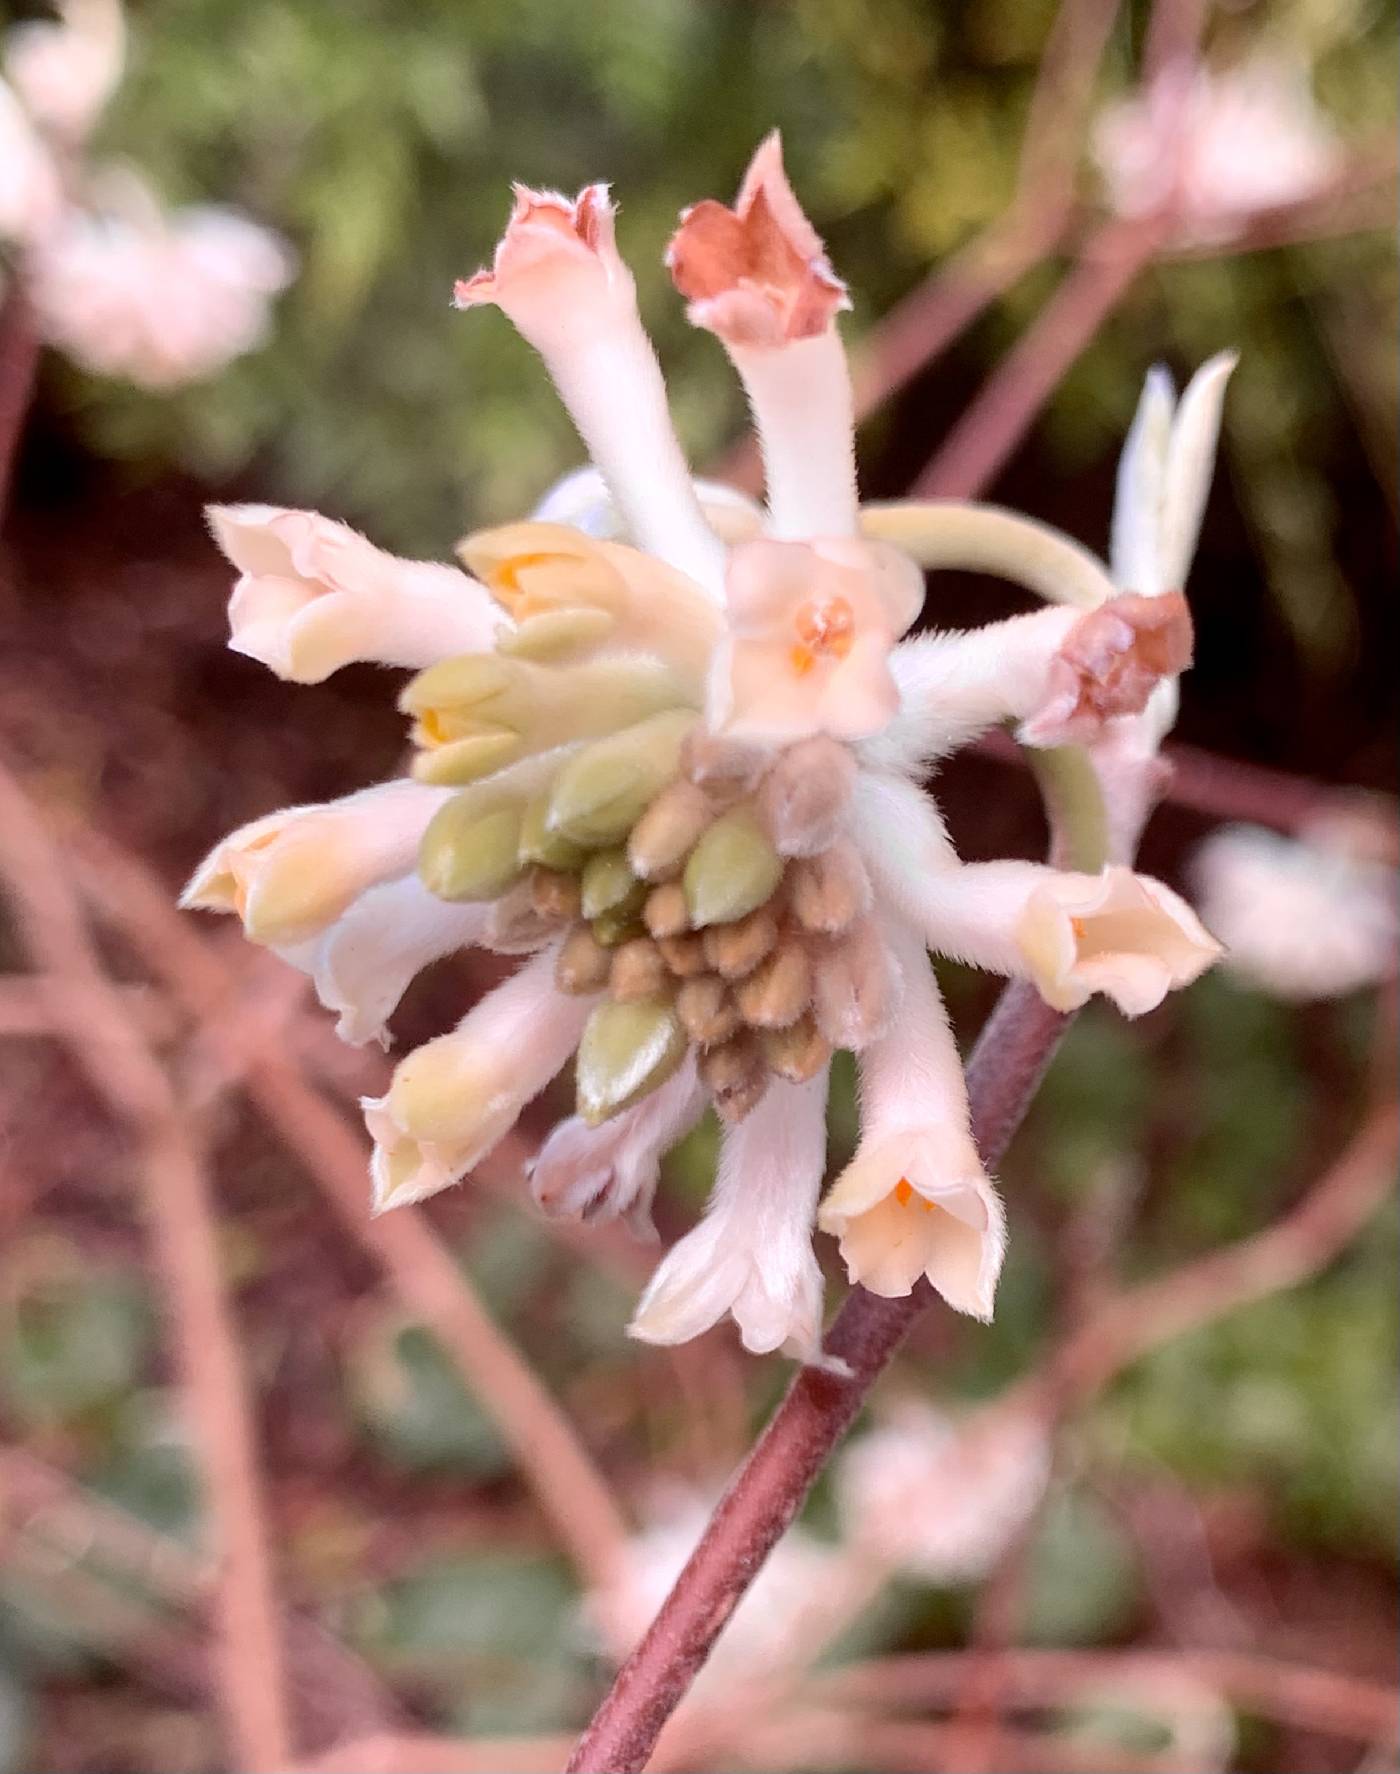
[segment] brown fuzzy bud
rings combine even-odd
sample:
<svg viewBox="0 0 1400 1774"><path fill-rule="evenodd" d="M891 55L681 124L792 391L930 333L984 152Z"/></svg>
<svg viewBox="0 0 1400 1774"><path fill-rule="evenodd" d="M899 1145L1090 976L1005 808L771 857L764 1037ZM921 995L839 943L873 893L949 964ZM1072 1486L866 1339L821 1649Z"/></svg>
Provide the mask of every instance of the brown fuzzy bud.
<svg viewBox="0 0 1400 1774"><path fill-rule="evenodd" d="M822 946L814 955L814 1005L818 1027L835 1048L859 1050L887 1031L897 1002L900 982L895 964L873 920L866 917L838 939Z"/></svg>
<svg viewBox="0 0 1400 1774"><path fill-rule="evenodd" d="M601 990L607 981L611 963L610 953L597 941L590 926L581 924L570 931L562 946L555 965L555 981L562 991L573 994L585 994Z"/></svg>
<svg viewBox="0 0 1400 1774"><path fill-rule="evenodd" d="M529 875L529 892L531 904L540 918L568 922L578 917L581 904L580 882L575 875L537 866Z"/></svg>
<svg viewBox="0 0 1400 1774"><path fill-rule="evenodd" d="M812 971L806 948L799 940L788 940L779 945L735 988L740 1013L751 1026L767 1029L787 1027L799 1017L811 1001Z"/></svg>
<svg viewBox="0 0 1400 1774"><path fill-rule="evenodd" d="M701 1052L698 1062L699 1076L712 1097L717 1113L730 1125L741 1120L760 1099L767 1086L768 1076L756 1044L751 1036L741 1034L722 1044Z"/></svg>
<svg viewBox="0 0 1400 1774"><path fill-rule="evenodd" d="M853 845L843 839L818 855L797 860L791 865L787 879L792 910L799 923L808 930L829 935L842 931L870 910L872 895L869 877L859 854Z"/></svg>
<svg viewBox="0 0 1400 1774"><path fill-rule="evenodd" d="M535 904L532 879L528 876L516 882L488 908L486 927L481 938L482 946L497 953L510 954L530 953L538 949L570 921L569 917L540 911Z"/></svg>
<svg viewBox="0 0 1400 1774"><path fill-rule="evenodd" d="M758 790L757 803L759 814L777 851L783 856L810 856L830 847L837 838L854 784L856 766L850 748L827 736L817 736L795 743L780 756Z"/></svg>
<svg viewBox="0 0 1400 1774"><path fill-rule="evenodd" d="M689 929L689 918L684 891L679 882L671 882L657 887L648 895L641 912L647 930L656 938L677 936Z"/></svg>
<svg viewBox="0 0 1400 1774"><path fill-rule="evenodd" d="M705 931L703 936L704 952L707 964L725 980L738 980L753 971L775 945L778 935L777 919L770 906L765 905L732 924L716 926Z"/></svg>
<svg viewBox="0 0 1400 1774"><path fill-rule="evenodd" d="M713 734L697 726L688 735L681 748L680 765L683 774L693 783L702 787L716 809L727 807L750 793L760 780L771 762L771 754L764 750Z"/></svg>
<svg viewBox="0 0 1400 1774"><path fill-rule="evenodd" d="M766 1030L760 1035L760 1050L767 1065L778 1076L791 1083L802 1083L815 1076L832 1056L832 1044L820 1033L811 1014L804 1014L786 1028Z"/></svg>
<svg viewBox="0 0 1400 1774"><path fill-rule="evenodd" d="M648 937L635 937L613 951L609 982L610 995L616 1000L624 1002L665 996L671 984L671 977L663 956L654 941Z"/></svg>
<svg viewBox="0 0 1400 1774"><path fill-rule="evenodd" d="M682 776L669 785L652 802L632 830L628 843L628 854L632 868L638 876L655 881L666 880L678 874L686 857L715 817L716 808L704 790Z"/></svg>
<svg viewBox="0 0 1400 1774"><path fill-rule="evenodd" d="M734 1034L740 1024L738 1012L727 988L722 981L711 973L684 981L677 994L676 1009L682 1025L692 1040L703 1047L710 1047L726 1041Z"/></svg>
<svg viewBox="0 0 1400 1774"><path fill-rule="evenodd" d="M698 933L687 932L677 935L657 938L657 945L671 973L678 978L689 978L703 973L707 967L703 940Z"/></svg>

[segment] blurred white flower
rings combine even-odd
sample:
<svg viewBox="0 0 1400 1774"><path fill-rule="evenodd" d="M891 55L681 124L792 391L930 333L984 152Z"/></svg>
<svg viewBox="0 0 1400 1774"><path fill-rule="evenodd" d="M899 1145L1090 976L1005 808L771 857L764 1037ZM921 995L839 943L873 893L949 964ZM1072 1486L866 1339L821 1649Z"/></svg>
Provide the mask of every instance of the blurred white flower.
<svg viewBox="0 0 1400 1774"><path fill-rule="evenodd" d="M758 1678L784 1667L790 1647L810 1619L822 1617L833 1592L833 1579L841 1560L838 1550L823 1545L798 1526L785 1534L739 1603L699 1679L701 1684ZM619 1661L643 1637L709 1522L713 1504L695 1491L675 1486L656 1495L645 1528L628 1541L618 1571L609 1586L591 1593L584 1603L584 1619L589 1633Z"/></svg>
<svg viewBox="0 0 1400 1774"><path fill-rule="evenodd" d="M284 240L232 209L201 205L166 213L137 174L125 169L101 179L94 210L70 209L36 245L29 267L31 295L45 338L97 374L121 377L148 388L164 389L203 379L261 344L267 335L271 299L292 279L295 261Z"/></svg>
<svg viewBox="0 0 1400 1774"><path fill-rule="evenodd" d="M1204 916L1226 947L1225 965L1243 980L1277 997L1298 1001L1340 996L1394 977L1400 964L1400 893L1392 855L1385 855L1388 832L1381 822L1343 817L1314 820L1295 840L1247 824L1226 827L1211 835L1198 849L1192 869Z"/></svg>
<svg viewBox="0 0 1400 1774"><path fill-rule="evenodd" d="M1097 121L1093 147L1112 208L1126 217L1173 211L1179 240L1200 243L1230 239L1259 211L1307 198L1323 189L1339 170L1343 150L1334 129L1313 99L1308 70L1300 61L1277 52L1261 51L1227 72L1175 67L1160 77L1145 92L1108 107Z"/></svg>
<svg viewBox="0 0 1400 1774"><path fill-rule="evenodd" d="M57 20L28 20L12 28L4 39L4 72L35 124L62 144L79 144L92 130L120 80L125 56L125 23L119 0L61 0Z"/></svg>
<svg viewBox="0 0 1400 1774"><path fill-rule="evenodd" d="M1050 1448L1040 1421L1032 1412L993 1406L959 1423L935 1408L910 1399L898 1405L884 1425L854 1440L837 1462L835 1480L845 1534L851 1545L890 1566L941 1584L969 1582L984 1576L1031 1516L1045 1493L1050 1471Z"/></svg>
<svg viewBox="0 0 1400 1774"><path fill-rule="evenodd" d="M0 243L8 242L23 247L31 244L56 222L62 203L61 181L54 160L10 86L0 79Z"/></svg>

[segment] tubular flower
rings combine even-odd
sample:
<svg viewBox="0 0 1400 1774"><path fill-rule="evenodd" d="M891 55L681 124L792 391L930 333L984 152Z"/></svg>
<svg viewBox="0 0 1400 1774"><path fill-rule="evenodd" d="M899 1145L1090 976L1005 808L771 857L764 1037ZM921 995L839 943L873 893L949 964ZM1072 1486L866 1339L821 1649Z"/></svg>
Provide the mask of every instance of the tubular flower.
<svg viewBox="0 0 1400 1774"><path fill-rule="evenodd" d="M724 1128L716 1188L703 1220L664 1257L630 1327L643 1340L675 1343L731 1316L748 1347L819 1358L822 1278L811 1243L814 1221L836 1236L851 1277L893 1295L925 1276L957 1310L990 1316L1004 1239L1002 1207L972 1145L963 1077L928 950L1032 979L1056 1005L1103 991L1133 1015L1207 965L1216 948L1175 894L1120 867L1087 877L1020 862L962 865L921 782L930 761L999 721L1018 721L1028 742L1067 734L1093 746L1113 723L1137 719L1190 652L1183 604L1124 596L1087 552L1028 520L984 506L857 508L847 367L833 319L845 296L787 182L775 136L760 148L733 211L708 203L686 212L669 258L694 322L717 333L747 383L768 466L767 510L688 477L602 185L568 199L521 190L492 267L458 285L458 305L497 304L540 352L594 459L523 521L470 535L457 550L469 572L391 559L342 525L307 514L237 506L211 514L217 539L241 574L231 607L234 646L284 675L312 680L363 657L419 669L399 694L416 754L408 776L333 804L278 813L233 833L196 870L185 903L240 914L248 933L306 971L350 1041L378 1038L417 967L472 944L528 958L456 1028L401 1060L382 1096L365 1103L376 1210L417 1200L461 1178L572 1059L577 1109L545 1142L529 1171L535 1201L549 1214L622 1219L646 1236L662 1156L712 1106ZM973 633L905 638L923 599L917 559L999 572L1065 604ZM858 1055L863 1137L821 1208L829 1064L838 1048Z"/></svg>

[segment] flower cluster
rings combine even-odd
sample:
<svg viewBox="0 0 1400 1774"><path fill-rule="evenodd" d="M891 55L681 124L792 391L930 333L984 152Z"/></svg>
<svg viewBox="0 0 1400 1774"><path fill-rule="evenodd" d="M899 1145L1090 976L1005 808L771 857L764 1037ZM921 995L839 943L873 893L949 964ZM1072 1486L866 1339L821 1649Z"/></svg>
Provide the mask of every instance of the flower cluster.
<svg viewBox="0 0 1400 1774"><path fill-rule="evenodd" d="M43 338L91 371L161 390L204 378L263 342L271 300L292 278L295 262L285 242L231 208L201 204L167 213L144 178L130 166L86 163L86 144L122 74L126 34L119 0L61 0L59 20L34 20L13 28L5 40L0 96L0 242L15 251L23 287Z"/></svg>
<svg viewBox="0 0 1400 1774"><path fill-rule="evenodd" d="M1094 150L1112 208L1125 216L1170 215L1177 245L1214 244L1234 239L1259 211L1318 196L1342 169L1343 149L1336 131L1314 100L1307 66L1281 52L1260 50L1226 71L1175 64L1164 70L1145 91L1108 107L1096 123Z"/></svg>
<svg viewBox="0 0 1400 1774"><path fill-rule="evenodd" d="M787 182L774 136L756 154L733 209L705 202L684 213L667 259L694 323L715 333L743 380L763 445L767 508L689 478L602 185L568 198L521 189L492 266L458 285L458 306L497 305L542 356L593 458L526 521L468 537L458 568L394 560L338 522L252 505L213 511L214 536L240 574L230 606L233 645L289 679L314 683L353 659L415 669L400 697L416 749L410 775L331 803L272 813L224 839L193 875L185 903L239 914L248 934L308 971L348 1040L375 1039L417 969L467 944L528 957L454 1029L401 1060L383 1096L366 1102L375 1209L421 1200L469 1172L572 1059L578 1110L547 1138L530 1171L534 1198L547 1213L626 1219L645 1233L662 1155L713 1104L725 1125L718 1176L705 1218L663 1258L630 1327L643 1340L679 1342L731 1313L748 1348L818 1356L822 1289L812 1224L835 1235L851 1279L894 1296L925 1275L956 1309L988 1317L1002 1255L1003 1211L970 1136L965 1082L927 951L1032 980L1050 1003L1068 1010L1098 992L1136 1016L1210 965L1219 948L1177 894L1123 864L1074 873L1022 861L962 864L921 781L932 761L1003 719L1041 747L1086 742L1141 764L1156 747L1142 727L1190 656L1190 622L1180 589L1210 475L1223 375L1214 371L1173 410L1166 384L1153 383L1126 459L1141 581L1120 586L1081 549L1021 517L969 505L863 508L857 503L849 374L834 319L847 297ZM972 633L908 634L924 598L912 549L924 564L977 564L1069 601ZM821 1203L829 1061L839 1048L858 1055L863 1126L857 1153Z"/></svg>

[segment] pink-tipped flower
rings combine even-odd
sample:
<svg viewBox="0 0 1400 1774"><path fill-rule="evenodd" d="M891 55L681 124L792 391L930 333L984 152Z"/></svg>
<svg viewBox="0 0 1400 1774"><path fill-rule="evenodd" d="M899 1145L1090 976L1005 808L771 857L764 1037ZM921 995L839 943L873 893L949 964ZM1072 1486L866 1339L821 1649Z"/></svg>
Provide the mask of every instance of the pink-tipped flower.
<svg viewBox="0 0 1400 1774"><path fill-rule="evenodd" d="M797 201L783 167L780 136L775 130L763 141L750 163L732 209L714 200L703 200L684 211L665 257L675 285L686 299L688 319L734 345L776 347L817 336L829 327L836 313L851 307L847 289L831 268L821 240Z"/></svg>
<svg viewBox="0 0 1400 1774"><path fill-rule="evenodd" d="M347 526L316 513L259 505L211 506L207 514L216 542L240 574L229 603L230 647L268 666L279 677L298 683L317 683L350 662L367 661L402 667L424 667L455 654L487 650L506 622L484 588L453 567L399 559L380 550Z"/></svg>
<svg viewBox="0 0 1400 1774"><path fill-rule="evenodd" d="M667 264L693 323L719 336L743 380L755 420L764 457L771 533L780 537L853 534L857 523L852 399L848 369L833 317L850 305L845 286L833 273L820 239L799 204L783 169L780 138L775 130L759 147L744 177L733 209L708 199L685 210L667 252Z"/></svg>
<svg viewBox="0 0 1400 1774"><path fill-rule="evenodd" d="M543 359L628 528L638 544L717 592L723 551L704 518L670 422L660 370L637 313L634 280L615 248L613 207L604 183L586 186L575 199L515 185L515 205L491 267L455 284L454 301L459 308L497 304Z"/></svg>

